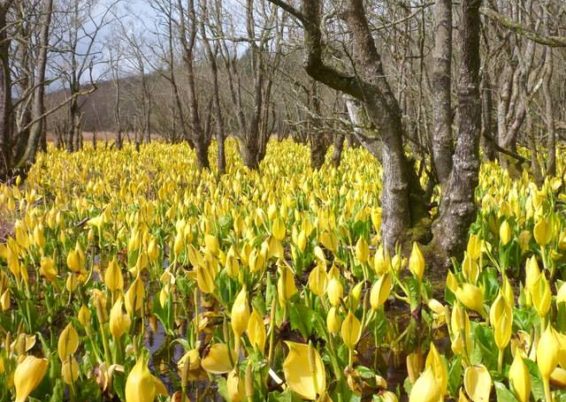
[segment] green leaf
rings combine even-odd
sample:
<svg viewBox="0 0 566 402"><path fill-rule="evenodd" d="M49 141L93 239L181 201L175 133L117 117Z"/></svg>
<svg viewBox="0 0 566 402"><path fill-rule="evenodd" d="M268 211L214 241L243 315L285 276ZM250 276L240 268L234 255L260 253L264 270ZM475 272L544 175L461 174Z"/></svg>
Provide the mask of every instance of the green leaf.
<svg viewBox="0 0 566 402"><path fill-rule="evenodd" d="M495 386L497 399L497 402L518 402L512 392L508 389L506 387L503 383L499 382L495 382Z"/></svg>
<svg viewBox="0 0 566 402"><path fill-rule="evenodd" d="M536 400L544 400L544 386L536 363L528 359L523 359L528 368L531 378L531 392L535 399Z"/></svg>
<svg viewBox="0 0 566 402"><path fill-rule="evenodd" d="M448 388L450 395L457 395L459 389L462 383L462 369L461 358L457 357L449 362L448 371Z"/></svg>
<svg viewBox="0 0 566 402"><path fill-rule="evenodd" d="M474 323L472 326L472 331L475 342L471 359L473 364L483 364L491 371L496 371L497 367L497 351L498 349L495 343L492 329L484 325Z"/></svg>
<svg viewBox="0 0 566 402"><path fill-rule="evenodd" d="M304 338L307 338L311 335L314 323L314 312L306 306L301 304L291 304L289 310L289 317L292 329L297 330L301 333Z"/></svg>
<svg viewBox="0 0 566 402"><path fill-rule="evenodd" d="M295 394L289 389L288 389L283 392L272 392L268 394L267 402L300 402L303 400Z"/></svg>

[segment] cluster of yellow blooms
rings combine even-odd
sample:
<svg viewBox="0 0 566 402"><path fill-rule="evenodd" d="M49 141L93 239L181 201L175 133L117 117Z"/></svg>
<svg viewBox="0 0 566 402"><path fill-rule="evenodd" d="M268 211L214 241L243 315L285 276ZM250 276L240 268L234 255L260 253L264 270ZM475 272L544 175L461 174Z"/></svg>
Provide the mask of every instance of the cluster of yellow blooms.
<svg viewBox="0 0 566 402"><path fill-rule="evenodd" d="M565 401L566 373L566 286L562 281L566 264L566 199L564 177L548 178L540 189L525 175L514 181L495 164L484 164L476 194L480 211L472 227L465 255L446 276L446 289L433 289L427 275L430 269L420 246L415 243L409 256L389 255L380 244L380 168L371 156L362 150L346 150L341 167L312 171L308 166L308 151L304 146L285 141L270 144L260 172L246 170L237 160L235 144L228 143L228 173L218 178L213 171L196 171L193 152L185 145L150 144L134 150L87 149L71 154L54 150L40 156L25 184L0 185L0 224L8 234L0 243L0 400L122 400L127 402L209 400L220 396L229 401L292 400L345 401L370 400L392 402L407 394L411 402L438 402L450 398L461 402L499 401Z"/></svg>

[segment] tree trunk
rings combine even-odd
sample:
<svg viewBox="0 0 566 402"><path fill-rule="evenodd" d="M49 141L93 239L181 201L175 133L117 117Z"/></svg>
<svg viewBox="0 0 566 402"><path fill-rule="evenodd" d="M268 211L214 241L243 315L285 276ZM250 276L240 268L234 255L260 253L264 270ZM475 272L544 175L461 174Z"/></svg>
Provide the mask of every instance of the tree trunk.
<svg viewBox="0 0 566 402"><path fill-rule="evenodd" d="M546 166L546 176L552 176L556 175L556 142L555 117L553 101L551 91L551 82L553 74L553 52L551 48L547 48L546 51L547 52L545 62L545 76L543 80L542 89L544 98L545 110L544 108L545 114L544 118L546 121L546 129L548 138L546 143L548 156Z"/></svg>
<svg viewBox="0 0 566 402"><path fill-rule="evenodd" d="M491 81L488 73L484 72L482 79L482 133L480 142L483 152L484 158L489 161L494 161L497 157L495 142L496 130L494 126L494 121L492 115L493 104L492 101L492 94Z"/></svg>
<svg viewBox="0 0 566 402"><path fill-rule="evenodd" d="M310 143L311 166L314 170L318 170L323 166L329 145L326 133L323 132L320 118L321 114L321 104L316 81L312 80L311 90L307 92L310 98L309 103L310 112L308 132Z"/></svg>
<svg viewBox="0 0 566 402"><path fill-rule="evenodd" d="M481 22L479 10L482 0L461 0L462 20L460 24L460 41L461 57L460 74L458 86L458 110L459 114L458 135L453 161L453 167L450 178L444 190L440 210L440 215L433 229L434 237L432 245L433 252L437 257L441 255L444 261L440 261L444 267L448 267L450 263L449 257L461 258L467 242L467 235L469 227L476 217L476 209L474 194L479 178L479 143L481 124L480 75L480 38Z"/></svg>
<svg viewBox="0 0 566 402"><path fill-rule="evenodd" d="M6 181L9 178L12 164L11 157L12 152L11 147L13 125L12 120L11 72L9 62L9 55L10 41L7 34L7 26L6 15L12 2L0 1L0 182Z"/></svg>
<svg viewBox="0 0 566 402"><path fill-rule="evenodd" d="M220 98L220 90L218 78L218 66L217 61L218 51L218 47L216 44L213 49L207 36L205 21L208 21L208 8L207 6L208 0L201 0L201 4L202 16L200 20L201 35L209 62L213 81L213 98L215 114L216 137L217 145L217 162L218 174L223 175L226 170L225 145L225 131Z"/></svg>
<svg viewBox="0 0 566 402"><path fill-rule="evenodd" d="M333 166L337 168L340 164L341 162L344 145L345 139L345 134L339 133L335 134L334 141L334 146L333 153L331 158L331 162Z"/></svg>
<svg viewBox="0 0 566 402"><path fill-rule="evenodd" d="M30 132L25 151L18 163L18 167L24 167L24 165L31 165L35 160L40 141L45 131L43 114L45 113L45 76L49 43L49 35L53 6L53 0L44 0L43 12L40 37L39 52L37 63L37 68L36 85L31 112L31 118L32 124L30 128Z"/></svg>
<svg viewBox="0 0 566 402"><path fill-rule="evenodd" d="M426 214L422 197L423 192L415 173L407 160L403 147L403 139L404 133L400 109L397 101L392 92L383 69L381 58L377 51L367 20L363 0L350 0L350 8L346 14L346 21L353 35L354 61L361 67L359 73L364 81L368 84L368 88L364 88L360 98L365 100L366 109L368 116L376 126L380 135L383 145L381 157L383 168L382 211L382 240L391 253L397 244L406 242L410 228L417 224Z"/></svg>
<svg viewBox="0 0 566 402"><path fill-rule="evenodd" d="M197 164L200 169L208 169L210 166L208 159L208 151L209 141L206 140L200 115L196 86L196 80L194 68L194 49L196 40L197 28L197 20L195 10L194 0L189 0L187 6L188 19L183 14L183 8L181 0L177 0L179 9L182 14L180 18L181 23L180 28L181 43L183 44L184 55L184 61L187 78L188 93L188 104L191 134L191 138L194 145L197 156Z"/></svg>
<svg viewBox="0 0 566 402"><path fill-rule="evenodd" d="M444 186L450 175L452 168L452 155L453 151L452 136L451 84L452 35L452 0L436 0L435 15L436 22L433 73L432 83L434 128L432 142L432 151L435 171L439 183Z"/></svg>

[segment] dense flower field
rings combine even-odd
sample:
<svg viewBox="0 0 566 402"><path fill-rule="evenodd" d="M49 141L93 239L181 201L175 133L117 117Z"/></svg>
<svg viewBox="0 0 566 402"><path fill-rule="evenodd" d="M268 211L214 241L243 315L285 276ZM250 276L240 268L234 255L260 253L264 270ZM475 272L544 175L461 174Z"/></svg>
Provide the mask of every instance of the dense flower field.
<svg viewBox="0 0 566 402"><path fill-rule="evenodd" d="M566 287L562 281L566 264L566 209L565 176L549 179L538 189L526 173L514 181L496 164L484 164L476 197L481 212L471 229L466 255L439 284L416 243L409 256L389 255L380 247L380 170L374 159L363 150L347 150L341 167L311 171L307 148L290 142L272 143L259 172L249 172L239 164L234 143L228 146L228 175L196 171L194 156L186 145L155 144L120 151L87 149L73 154L55 151L40 156L25 184L0 187L0 252L0 400L70 401L186 401L224 399L229 401L356 400L396 401L409 396L411 402L466 401L566 401L566 307Z"/></svg>

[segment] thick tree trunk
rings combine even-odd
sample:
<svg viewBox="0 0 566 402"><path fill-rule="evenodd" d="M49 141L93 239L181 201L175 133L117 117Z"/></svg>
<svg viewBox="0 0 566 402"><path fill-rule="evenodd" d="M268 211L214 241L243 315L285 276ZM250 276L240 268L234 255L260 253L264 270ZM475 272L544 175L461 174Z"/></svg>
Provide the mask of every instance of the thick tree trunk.
<svg viewBox="0 0 566 402"><path fill-rule="evenodd" d="M363 105L355 99L347 96L345 99L345 107L350 121L353 127L353 135L349 136L351 142L356 141L357 145L362 144L365 149L369 151L372 155L381 162L383 148L381 139L375 128L368 120L368 116L364 109Z"/></svg>
<svg viewBox="0 0 566 402"><path fill-rule="evenodd" d="M7 33L7 26L6 15L11 2L0 1L0 182L7 180L9 178L12 162L12 153L11 148L13 124L12 123L12 105L11 82L11 74L9 62L9 51L10 43Z"/></svg>
<svg viewBox="0 0 566 402"><path fill-rule="evenodd" d="M320 132L311 132L309 136L310 138L310 147L311 167L316 170L319 170L324 164L329 144L327 139L327 135Z"/></svg>
<svg viewBox="0 0 566 402"><path fill-rule="evenodd" d="M484 157L487 161L493 161L497 158L497 154L495 146L496 130L494 126L494 120L492 114L493 105L492 100L491 80L487 72L484 72L482 79L482 133L480 142Z"/></svg>
<svg viewBox="0 0 566 402"><path fill-rule="evenodd" d="M535 182L537 186L541 186L543 183L543 177L538 159L538 153L536 145L536 131L533 125L532 116L528 113L526 118L527 122L527 134L528 144L530 152L530 157L531 169Z"/></svg>
<svg viewBox="0 0 566 402"><path fill-rule="evenodd" d="M198 98L196 88L196 79L194 69L194 50L197 32L197 21L195 9L194 0L189 0L187 8L188 17L187 22L190 26L186 27L185 16L181 15L181 29L180 31L181 39L184 49L184 57L185 69L187 74L188 98L188 106L192 141L195 147L199 169L208 169L210 166L208 159L208 151L209 141L206 140L200 115ZM178 0L178 6L181 13L183 9L181 0Z"/></svg>
<svg viewBox="0 0 566 402"><path fill-rule="evenodd" d="M553 52L551 48L548 47L545 62L545 76L543 80L542 89L544 98L546 127L547 135L547 152L548 154L546 166L546 176L552 176L556 175L556 141L555 118L554 108L551 90L551 82L553 74Z"/></svg>
<svg viewBox="0 0 566 402"><path fill-rule="evenodd" d="M433 71L433 108L434 126L432 142L432 151L435 171L439 183L444 186L450 175L452 168L452 155L453 151L452 136L451 82L452 36L452 0L437 0L435 7L435 17L436 21Z"/></svg>
<svg viewBox="0 0 566 402"><path fill-rule="evenodd" d="M318 170L323 166L329 145L327 134L322 130L322 126L320 118L321 114L321 104L318 91L318 87L316 81L312 80L311 90L309 92L309 106L311 115L309 119L311 124L307 127L310 144L311 167L316 170Z"/></svg>
<svg viewBox="0 0 566 402"><path fill-rule="evenodd" d="M259 168L259 162L257 157L259 151L257 148L257 144L254 140L250 141L240 140L239 143L239 149L242 160L244 164L248 169L255 170Z"/></svg>
<svg viewBox="0 0 566 402"><path fill-rule="evenodd" d="M478 183L479 169L479 143L481 124L480 75L480 36L481 22L479 10L482 0L461 0L462 20L460 24L460 46L462 58L460 68L460 76L458 86L458 109L459 115L458 136L453 161L453 169L449 180L444 190L440 208L440 215L433 229L434 237L432 245L433 253L437 256L443 256L442 266L447 267L450 262L449 257L461 257L467 241L467 234L469 227L476 217L476 206L474 198L475 189Z"/></svg>
<svg viewBox="0 0 566 402"><path fill-rule="evenodd" d="M331 160L332 165L337 168L340 164L341 162L344 145L345 139L345 134L339 133L334 135L334 141L333 146L334 144Z"/></svg>
<svg viewBox="0 0 566 402"><path fill-rule="evenodd" d="M353 35L354 60L360 67L359 74L370 87L363 90L362 99L364 99L368 116L375 125L379 133L383 145L381 159L383 170L382 209L382 236L385 246L392 252L397 244L406 242L409 229L418 224L426 213L422 196L423 192L415 173L408 161L404 152L403 145L404 130L399 105L385 77L380 55L377 51L367 20L363 0L350 0L350 8L346 14L346 21Z"/></svg>
<svg viewBox="0 0 566 402"><path fill-rule="evenodd" d="M43 134L45 130L43 114L45 113L45 76L49 43L49 35L53 6L53 0L44 0L43 12L40 39L40 46L37 64L36 88L35 89L31 112L31 118L32 124L30 128L30 132L25 151L18 163L18 167L24 167L25 164L29 165L33 163Z"/></svg>
<svg viewBox="0 0 566 402"><path fill-rule="evenodd" d="M220 90L218 76L218 66L217 61L218 51L218 47L216 44L213 49L207 36L205 24L208 20L208 0L201 0L201 5L202 15L200 22L201 34L211 70L213 82L213 99L215 115L215 121L217 148L217 165L218 173L222 175L226 170L225 145L225 132L224 123L220 99Z"/></svg>

